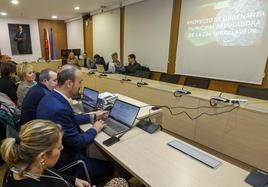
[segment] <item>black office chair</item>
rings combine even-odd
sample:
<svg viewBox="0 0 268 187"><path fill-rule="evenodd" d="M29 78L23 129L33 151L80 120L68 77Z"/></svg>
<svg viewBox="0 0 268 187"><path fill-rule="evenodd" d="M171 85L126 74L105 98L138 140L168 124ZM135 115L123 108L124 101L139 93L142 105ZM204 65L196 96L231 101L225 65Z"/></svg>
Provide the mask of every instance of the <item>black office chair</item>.
<svg viewBox="0 0 268 187"><path fill-rule="evenodd" d="M208 89L210 83L210 79L198 77L195 77L187 76L185 81L184 85L198 88L207 89Z"/></svg>
<svg viewBox="0 0 268 187"><path fill-rule="evenodd" d="M268 100L268 88L258 88L241 85L238 85L237 91L236 94L238 95L250 97L266 100Z"/></svg>
<svg viewBox="0 0 268 187"><path fill-rule="evenodd" d="M161 73L160 80L161 81L169 83L178 84L180 77L180 75L173 75L165 73Z"/></svg>
<svg viewBox="0 0 268 187"><path fill-rule="evenodd" d="M151 75L151 72L150 71L146 71L138 70L135 72L135 76L138 77L150 79Z"/></svg>
<svg viewBox="0 0 268 187"><path fill-rule="evenodd" d="M79 165L83 166L82 167L86 178L89 183L91 182L90 180L90 176L87 169L85 162L82 160L78 160L76 161L71 163L57 170L61 173L63 173L70 169L71 169L76 166Z"/></svg>

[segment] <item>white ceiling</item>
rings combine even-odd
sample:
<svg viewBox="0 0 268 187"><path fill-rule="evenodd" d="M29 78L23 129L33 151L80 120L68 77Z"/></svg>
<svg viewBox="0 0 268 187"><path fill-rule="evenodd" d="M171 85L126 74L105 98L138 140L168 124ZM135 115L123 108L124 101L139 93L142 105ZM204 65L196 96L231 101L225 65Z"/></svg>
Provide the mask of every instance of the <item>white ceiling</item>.
<svg viewBox="0 0 268 187"><path fill-rule="evenodd" d="M54 15L58 16L58 20L66 20L72 18L77 17L90 12L98 9L102 6L109 6L118 4L123 0L19 0L19 4L13 5L10 0L0 0L0 12L6 12L7 16L0 16L0 18L23 18L46 19L51 19L51 16ZM75 6L80 6L80 10L76 11L74 9Z"/></svg>

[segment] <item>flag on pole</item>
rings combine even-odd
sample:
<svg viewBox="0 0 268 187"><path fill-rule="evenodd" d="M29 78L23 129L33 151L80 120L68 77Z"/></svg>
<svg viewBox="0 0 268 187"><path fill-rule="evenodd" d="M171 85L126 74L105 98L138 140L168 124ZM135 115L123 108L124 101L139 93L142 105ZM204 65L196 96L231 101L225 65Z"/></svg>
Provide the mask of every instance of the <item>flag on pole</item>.
<svg viewBox="0 0 268 187"><path fill-rule="evenodd" d="M48 60L51 60L51 48L50 44L49 31L47 28L46 31L47 40L48 48Z"/></svg>
<svg viewBox="0 0 268 187"><path fill-rule="evenodd" d="M57 56L56 54L55 41L55 39L54 32L52 28L51 29L51 41L52 55L52 59L56 59L56 55Z"/></svg>
<svg viewBox="0 0 268 187"><path fill-rule="evenodd" d="M49 50L48 52L49 45L47 37L47 33L46 29L44 29L44 33L45 47L45 59L48 60L49 58Z"/></svg>

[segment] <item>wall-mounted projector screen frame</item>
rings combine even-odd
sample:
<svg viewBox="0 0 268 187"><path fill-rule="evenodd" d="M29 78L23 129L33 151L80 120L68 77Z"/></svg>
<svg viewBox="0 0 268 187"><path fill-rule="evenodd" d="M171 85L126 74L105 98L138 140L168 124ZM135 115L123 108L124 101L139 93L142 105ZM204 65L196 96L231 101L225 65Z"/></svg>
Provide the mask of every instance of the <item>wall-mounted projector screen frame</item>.
<svg viewBox="0 0 268 187"><path fill-rule="evenodd" d="M268 54L268 33L267 20L268 0L206 0L201 1L191 0L182 0L180 22L178 48L177 46L176 67L175 72L178 74L232 81L249 83L254 84L262 84L263 77Z"/></svg>

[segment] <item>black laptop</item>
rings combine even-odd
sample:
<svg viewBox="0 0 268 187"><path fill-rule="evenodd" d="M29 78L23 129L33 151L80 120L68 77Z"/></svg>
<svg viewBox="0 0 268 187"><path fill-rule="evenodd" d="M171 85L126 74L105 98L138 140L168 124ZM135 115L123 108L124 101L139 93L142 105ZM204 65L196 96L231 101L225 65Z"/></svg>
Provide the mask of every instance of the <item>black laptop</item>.
<svg viewBox="0 0 268 187"><path fill-rule="evenodd" d="M98 100L99 92L95 90L91 89L87 87L84 87L82 99L82 103L79 103L72 106L73 110L77 113L86 113L91 112L97 110Z"/></svg>
<svg viewBox="0 0 268 187"><path fill-rule="evenodd" d="M121 100L116 100L112 109L109 115L107 120L105 121L106 125L103 129L104 132L109 135L112 136L122 133L127 131L133 127L135 121L140 109L140 107L134 105Z"/></svg>

